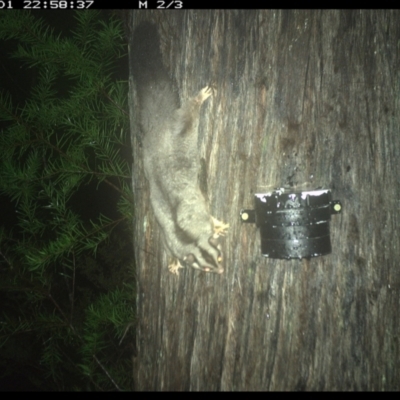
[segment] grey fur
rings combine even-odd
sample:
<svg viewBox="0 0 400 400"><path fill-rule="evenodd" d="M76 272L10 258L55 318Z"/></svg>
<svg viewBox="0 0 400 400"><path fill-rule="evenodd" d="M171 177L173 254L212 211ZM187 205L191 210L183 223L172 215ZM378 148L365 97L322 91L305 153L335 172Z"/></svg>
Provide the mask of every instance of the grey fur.
<svg viewBox="0 0 400 400"><path fill-rule="evenodd" d="M163 65L157 28L150 23L142 23L135 31L132 49L133 72L137 87L140 109L141 127L144 134L143 140L144 170L150 186L150 199L155 216L163 232L166 246L174 257L185 262L193 267L206 271L223 273L220 263L222 259L217 238L225 233L227 226L212 218L198 183L198 175L200 164L198 145L198 127L201 105L212 93L212 88L204 87L195 97L188 100L179 109L179 98L176 88ZM181 264L176 262L169 268L176 273Z"/></svg>

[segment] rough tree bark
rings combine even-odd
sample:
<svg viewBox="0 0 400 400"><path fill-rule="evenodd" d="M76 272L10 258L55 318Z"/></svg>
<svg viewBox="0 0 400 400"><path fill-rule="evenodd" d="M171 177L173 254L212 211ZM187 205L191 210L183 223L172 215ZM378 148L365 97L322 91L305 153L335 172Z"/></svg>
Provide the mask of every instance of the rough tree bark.
<svg viewBox="0 0 400 400"><path fill-rule="evenodd" d="M207 167L208 194L212 214L231 224L224 244L225 273L220 276L189 269L181 270L179 277L169 274L159 231L149 204L147 183L143 176L140 145L133 128L135 211L135 247L138 283L137 302L137 351L133 370L137 390L400 390L399 305L400 281L399 254L399 174L400 141L399 128L400 102L399 65L400 11L215 11L132 12L132 29L142 20L154 21L161 31L164 60L179 86L181 98L192 96L205 84L214 83L219 94L203 106L200 127L200 153ZM332 254L307 260L272 260L261 257L259 233L254 225L240 223L239 209L253 207L253 195L258 187L304 184L332 189L333 197L343 203L343 213L331 220ZM132 103L132 126L136 126L135 107Z"/></svg>

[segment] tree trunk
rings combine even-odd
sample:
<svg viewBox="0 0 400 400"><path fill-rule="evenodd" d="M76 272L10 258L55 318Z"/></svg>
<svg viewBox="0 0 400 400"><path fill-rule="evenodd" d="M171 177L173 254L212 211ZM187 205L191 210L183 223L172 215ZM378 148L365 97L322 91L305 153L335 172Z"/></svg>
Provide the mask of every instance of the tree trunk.
<svg viewBox="0 0 400 400"><path fill-rule="evenodd" d="M398 170L400 153L399 116L399 65L400 11L211 11L167 12L132 12L132 30L142 20L154 21L159 28L165 64L176 80L182 100L194 95L205 85L213 83L218 93L203 106L199 130L199 155L205 161L210 208L213 216L231 224L223 244L225 274L217 275L186 268L177 276L167 272L168 259L149 202L148 184L143 175L140 144L136 138L136 106L132 104L135 210L135 247L138 285L137 298L137 351L134 364L136 390L400 390L399 307L400 278L399 257L399 185ZM241 223L239 213L242 208L253 208L253 194L264 187L298 186L305 183L314 188L331 188L334 198L342 201L344 211L331 220L332 254L301 260L272 260L261 256L259 233L255 225Z"/></svg>

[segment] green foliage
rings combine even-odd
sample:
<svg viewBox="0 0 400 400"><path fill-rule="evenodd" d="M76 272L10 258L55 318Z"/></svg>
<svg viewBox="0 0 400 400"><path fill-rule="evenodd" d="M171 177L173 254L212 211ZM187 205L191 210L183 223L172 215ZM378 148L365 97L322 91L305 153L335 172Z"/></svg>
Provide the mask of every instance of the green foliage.
<svg viewBox="0 0 400 400"><path fill-rule="evenodd" d="M0 162L0 198L3 205L0 221L0 300L3 304L0 319L0 365L3 377L18 372L29 378L36 388L43 390L129 390L131 386L131 354L134 288L131 221L133 216L130 163L123 155L129 153L127 106L127 82L116 80L115 66L118 59L127 62L120 24L115 18L93 10L76 12L68 25L69 32L56 34L43 20L28 11L0 11L0 44L7 42L12 50L10 62L17 62L18 70L11 73L15 90L0 92L0 147L2 151ZM12 98L20 96L25 93L15 104Z"/></svg>

